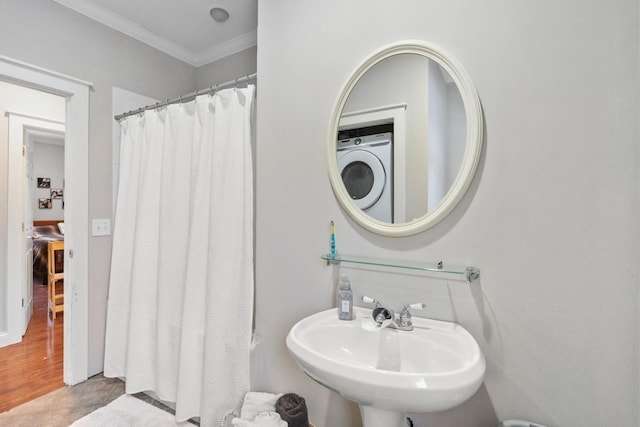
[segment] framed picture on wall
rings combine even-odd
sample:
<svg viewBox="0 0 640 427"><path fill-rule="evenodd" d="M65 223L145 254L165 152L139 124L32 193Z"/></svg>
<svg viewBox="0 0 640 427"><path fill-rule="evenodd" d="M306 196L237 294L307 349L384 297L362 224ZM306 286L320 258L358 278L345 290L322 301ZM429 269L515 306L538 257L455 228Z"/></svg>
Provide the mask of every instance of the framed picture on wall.
<svg viewBox="0 0 640 427"><path fill-rule="evenodd" d="M50 188L50 178L42 177L38 177L37 180L37 187L40 188Z"/></svg>
<svg viewBox="0 0 640 427"><path fill-rule="evenodd" d="M48 198L39 198L38 201L39 201L38 206L39 204L39 209L52 209L52 199Z"/></svg>
<svg viewBox="0 0 640 427"><path fill-rule="evenodd" d="M51 189L51 198L54 199L62 199L63 197L63 189Z"/></svg>

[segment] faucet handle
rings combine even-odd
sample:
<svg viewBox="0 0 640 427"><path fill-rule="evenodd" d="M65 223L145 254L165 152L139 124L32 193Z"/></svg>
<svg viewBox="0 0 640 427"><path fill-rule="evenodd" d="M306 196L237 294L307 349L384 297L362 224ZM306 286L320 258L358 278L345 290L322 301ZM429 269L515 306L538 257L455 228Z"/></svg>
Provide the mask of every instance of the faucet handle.
<svg viewBox="0 0 640 427"><path fill-rule="evenodd" d="M412 316L409 309L415 309L419 310L422 309L426 309L426 305L423 303L415 303L413 304L408 304L403 307L399 316L400 326L407 328L412 328Z"/></svg>
<svg viewBox="0 0 640 427"><path fill-rule="evenodd" d="M416 303L412 304L408 304L406 305L402 308L402 312L408 312L410 308L411 309L418 310L426 309L426 304L422 303Z"/></svg>
<svg viewBox="0 0 640 427"><path fill-rule="evenodd" d="M367 296L362 296L362 301L365 303L370 304L374 304L374 308L375 306L376 308L381 306L380 302L375 299L372 298Z"/></svg>

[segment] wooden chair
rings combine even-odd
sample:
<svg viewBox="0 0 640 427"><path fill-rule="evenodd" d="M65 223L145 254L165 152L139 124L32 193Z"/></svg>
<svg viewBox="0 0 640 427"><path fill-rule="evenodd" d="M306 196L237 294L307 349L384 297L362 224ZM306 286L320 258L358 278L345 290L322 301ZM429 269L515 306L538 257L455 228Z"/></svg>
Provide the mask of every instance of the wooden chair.
<svg viewBox="0 0 640 427"><path fill-rule="evenodd" d="M64 254L64 241L57 241L53 242L48 242L48 256L47 260L48 268L48 310L51 311L54 320L57 312L62 312L64 308L63 294L64 278L64 273L63 269L60 271L56 271L55 255L56 251L62 251ZM56 291L56 286L57 282L62 282L62 290L59 292Z"/></svg>

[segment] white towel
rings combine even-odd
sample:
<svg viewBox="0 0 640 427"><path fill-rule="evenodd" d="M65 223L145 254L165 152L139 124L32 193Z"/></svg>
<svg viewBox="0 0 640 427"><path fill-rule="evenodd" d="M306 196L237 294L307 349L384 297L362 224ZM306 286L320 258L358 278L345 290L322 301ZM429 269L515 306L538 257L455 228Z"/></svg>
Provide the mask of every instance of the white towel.
<svg viewBox="0 0 640 427"><path fill-rule="evenodd" d="M257 415L253 421L243 419L235 418L231 421L233 426L242 427L288 427L288 423L282 420L279 414L276 412L266 411L268 412L262 412Z"/></svg>
<svg viewBox="0 0 640 427"><path fill-rule="evenodd" d="M254 421L259 414L259 413L266 412L271 412L275 411L275 406L277 401L283 394L276 394L261 392L247 392L244 399L243 405L241 409L240 419Z"/></svg>
<svg viewBox="0 0 640 427"><path fill-rule="evenodd" d="M254 422L256 426L267 427L288 427L288 423L282 420L280 416L277 412L261 412L255 418Z"/></svg>
<svg viewBox="0 0 640 427"><path fill-rule="evenodd" d="M128 394L124 394L107 405L98 409L73 423L70 427L95 427L99 426L106 427L128 427L132 426L163 427L192 427L193 424L186 422L177 422L173 415L139 399Z"/></svg>

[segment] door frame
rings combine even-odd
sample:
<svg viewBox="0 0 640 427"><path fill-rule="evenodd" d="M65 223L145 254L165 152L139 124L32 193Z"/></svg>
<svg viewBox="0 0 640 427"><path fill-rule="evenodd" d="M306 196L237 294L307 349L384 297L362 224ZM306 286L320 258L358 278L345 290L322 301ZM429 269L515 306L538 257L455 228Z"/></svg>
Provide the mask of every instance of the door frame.
<svg viewBox="0 0 640 427"><path fill-rule="evenodd" d="M63 381L70 386L88 379L88 190L89 95L91 83L0 55L0 79L26 87L66 97L65 184L65 237L64 342ZM15 327L10 320L11 312L19 311L21 304L21 289L7 286L9 277L5 275L3 284L7 297L6 306L8 333L12 333ZM8 213L7 220L7 235L19 232L21 228L21 219ZM8 185L16 185L10 181ZM10 251L6 251L8 259Z"/></svg>
<svg viewBox="0 0 640 427"><path fill-rule="evenodd" d="M393 135L393 213L394 222L401 223L408 221L406 213L407 196L406 191L406 165L407 161L406 157L407 147L406 112L407 106L406 102L398 104L388 105L368 109L342 113L340 117L338 128L340 130L351 129L382 124L392 123L394 128Z"/></svg>
<svg viewBox="0 0 640 427"><path fill-rule="evenodd" d="M16 206L25 206L24 172L24 164L26 153L23 149L29 134L39 130L64 135L66 124L50 119L8 111L4 114L9 118L8 165L8 172L9 182L7 194L8 200L8 224L13 224L8 228L7 239L7 286L18 283L20 287L20 309L22 322L17 336L13 312L14 306L8 308L8 341L6 345L21 342L26 327L23 303L28 306L31 302L25 299L28 290L24 289L26 269L24 263L24 241L26 228L21 227L25 216L23 210L12 208ZM19 216L19 227L21 232L19 237L15 231L16 216ZM22 248L18 254L15 250L16 246ZM21 180L19 185L14 185L18 178Z"/></svg>

